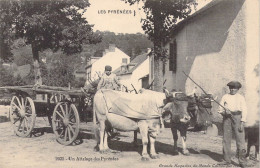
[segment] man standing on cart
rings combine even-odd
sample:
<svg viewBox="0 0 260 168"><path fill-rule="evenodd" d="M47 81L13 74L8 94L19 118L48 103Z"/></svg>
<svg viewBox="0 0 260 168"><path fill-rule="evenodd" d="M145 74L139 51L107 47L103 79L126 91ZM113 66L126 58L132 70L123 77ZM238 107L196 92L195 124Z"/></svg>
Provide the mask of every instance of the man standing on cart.
<svg viewBox="0 0 260 168"><path fill-rule="evenodd" d="M97 91L101 89L106 89L117 90L121 90L121 85L118 78L115 74L110 71L112 71L112 67L110 65L106 65L105 67L105 71L103 75L102 75L97 87ZM113 137L119 134L119 133L116 129L112 129L111 131L112 133L111 137Z"/></svg>
<svg viewBox="0 0 260 168"><path fill-rule="evenodd" d="M110 71L112 71L112 67L110 65L106 65L105 67L105 71L100 80L97 87L97 90L102 89L121 90L120 89L121 85L118 78L115 74Z"/></svg>

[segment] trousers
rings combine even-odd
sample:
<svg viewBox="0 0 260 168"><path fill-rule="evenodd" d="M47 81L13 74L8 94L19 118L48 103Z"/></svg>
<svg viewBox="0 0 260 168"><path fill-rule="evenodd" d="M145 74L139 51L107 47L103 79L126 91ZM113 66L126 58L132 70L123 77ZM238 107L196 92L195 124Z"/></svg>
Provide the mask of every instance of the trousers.
<svg viewBox="0 0 260 168"><path fill-rule="evenodd" d="M241 122L241 114L237 115L232 115L232 119L231 116L224 116L223 119L223 150L224 160L228 162L231 162L231 149L232 131L233 131L235 135L236 144L238 153L238 159L240 164L244 164L246 161L246 156L245 158L246 153L245 146L245 131L240 132L239 129Z"/></svg>

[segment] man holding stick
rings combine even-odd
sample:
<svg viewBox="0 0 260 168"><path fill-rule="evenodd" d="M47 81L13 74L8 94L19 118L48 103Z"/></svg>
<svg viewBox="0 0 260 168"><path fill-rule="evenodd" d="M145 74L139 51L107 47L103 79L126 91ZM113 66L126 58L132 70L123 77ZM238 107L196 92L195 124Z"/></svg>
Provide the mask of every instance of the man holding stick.
<svg viewBox="0 0 260 168"><path fill-rule="evenodd" d="M238 156L239 163L241 167L245 167L246 163L246 159L245 157L246 153L245 146L245 136L244 125L246 121L247 115L247 109L246 105L245 98L237 92L242 86L240 82L236 81L232 81L227 84L228 85L230 90L230 93L224 95L221 100L218 112L223 116L223 152L225 163L223 164L231 164L231 150L232 130L232 128L235 134Z"/></svg>

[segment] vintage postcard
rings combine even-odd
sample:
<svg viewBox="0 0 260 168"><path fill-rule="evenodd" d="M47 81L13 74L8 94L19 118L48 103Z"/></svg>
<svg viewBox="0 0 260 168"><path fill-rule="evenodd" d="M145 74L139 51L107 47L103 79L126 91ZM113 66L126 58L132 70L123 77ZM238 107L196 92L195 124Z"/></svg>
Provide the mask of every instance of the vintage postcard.
<svg viewBox="0 0 260 168"><path fill-rule="evenodd" d="M190 168L259 167L259 19L259 1L255 0L79 0L0 0L0 145L0 168L101 168L105 167L114 168L129 167L150 168Z"/></svg>

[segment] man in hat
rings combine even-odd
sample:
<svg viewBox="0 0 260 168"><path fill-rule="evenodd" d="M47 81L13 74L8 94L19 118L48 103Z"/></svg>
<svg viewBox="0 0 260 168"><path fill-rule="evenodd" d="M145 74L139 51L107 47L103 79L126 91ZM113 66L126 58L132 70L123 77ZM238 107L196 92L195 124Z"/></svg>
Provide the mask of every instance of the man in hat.
<svg viewBox="0 0 260 168"><path fill-rule="evenodd" d="M112 69L112 67L108 65L105 66L105 71L100 80L97 87L97 90L104 88L105 89L120 90L120 86L121 86L119 81L117 77L114 73L111 73Z"/></svg>
<svg viewBox="0 0 260 168"><path fill-rule="evenodd" d="M100 80L97 87L97 90L102 89L121 90L120 89L121 85L119 81L117 76L113 73L110 71L112 71L112 67L110 65L106 65L105 67L105 71ZM116 129L112 129L111 132L111 137L115 137L115 136L120 134Z"/></svg>
<svg viewBox="0 0 260 168"><path fill-rule="evenodd" d="M240 82L236 81L232 81L227 84L228 88L229 86L230 93L224 95L220 103L219 111L218 111L223 117L223 152L225 163L226 164L231 164L231 148L232 132L232 128L233 130L235 135L238 154L238 157L239 163L241 167L245 167L246 163L246 159L245 157L246 153L245 146L245 136L244 125L246 121L247 115L247 109L245 99L241 94L237 93L238 91L242 86Z"/></svg>

